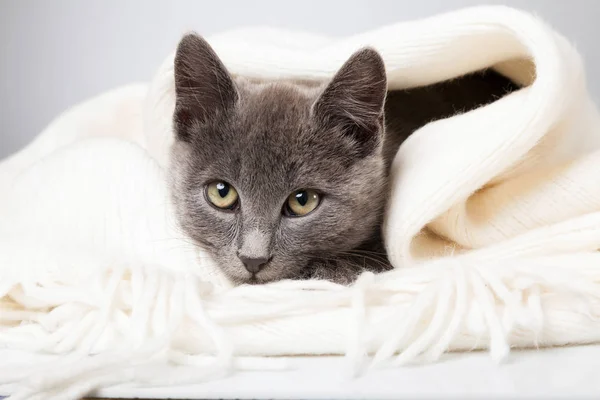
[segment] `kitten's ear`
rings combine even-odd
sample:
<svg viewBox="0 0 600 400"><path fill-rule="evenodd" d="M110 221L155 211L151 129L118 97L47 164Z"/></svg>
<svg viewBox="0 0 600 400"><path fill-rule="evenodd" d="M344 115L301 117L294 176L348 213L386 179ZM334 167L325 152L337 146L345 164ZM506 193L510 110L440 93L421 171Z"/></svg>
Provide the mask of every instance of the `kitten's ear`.
<svg viewBox="0 0 600 400"><path fill-rule="evenodd" d="M313 106L313 113L321 126L338 129L357 144L359 153L364 156L373 151L380 142L382 138L384 118L384 105L387 88L387 84L384 63L379 53L369 47L355 52L333 78Z"/></svg>
<svg viewBox="0 0 600 400"><path fill-rule="evenodd" d="M190 127L195 123L204 123L233 107L238 98L238 94L234 82L223 64L212 48L204 39L194 32L183 37L177 48L174 63L174 68L176 99L174 118L175 129L179 138L186 141L190 140Z"/></svg>

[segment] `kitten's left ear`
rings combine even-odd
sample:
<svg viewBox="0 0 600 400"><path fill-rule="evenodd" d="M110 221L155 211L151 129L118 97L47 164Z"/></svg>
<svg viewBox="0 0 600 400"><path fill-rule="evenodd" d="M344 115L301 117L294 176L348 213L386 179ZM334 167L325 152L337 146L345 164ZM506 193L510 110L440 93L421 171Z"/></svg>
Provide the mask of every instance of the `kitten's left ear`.
<svg viewBox="0 0 600 400"><path fill-rule="evenodd" d="M194 32L183 37L178 45L174 61L174 69L176 100L174 119L175 128L178 138L188 142L191 138L188 128L195 123L206 123L217 116L230 110L238 99L238 93L232 78L212 47L201 37Z"/></svg>
<svg viewBox="0 0 600 400"><path fill-rule="evenodd" d="M383 134L384 114L384 106L387 89L387 83L384 63L378 52L370 48L366 48L355 52L337 73L314 104L313 109L313 114L321 127L339 129L346 136L358 145L359 154L364 156L372 152L380 142Z"/></svg>

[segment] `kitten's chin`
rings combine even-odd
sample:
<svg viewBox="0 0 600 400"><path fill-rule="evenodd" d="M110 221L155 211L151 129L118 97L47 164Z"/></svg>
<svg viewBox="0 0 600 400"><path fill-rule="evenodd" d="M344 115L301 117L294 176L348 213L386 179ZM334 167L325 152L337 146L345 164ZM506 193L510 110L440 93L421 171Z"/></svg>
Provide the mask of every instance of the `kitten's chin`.
<svg viewBox="0 0 600 400"><path fill-rule="evenodd" d="M255 275L248 274L248 276L246 277L233 276L229 275L228 276L231 282L236 285L258 285L265 284L273 282L280 280L285 279L284 277L275 278L271 277L263 277L259 274Z"/></svg>
<svg viewBox="0 0 600 400"><path fill-rule="evenodd" d="M237 286L245 284L253 284L252 281L255 281L254 280L251 274L234 274L226 272L225 271L225 276L228 278L231 283ZM254 283L258 285L259 282Z"/></svg>
<svg viewBox="0 0 600 400"><path fill-rule="evenodd" d="M225 274L234 285L260 285L287 279L291 279L291 276L274 271L267 268L255 274L252 274L244 270L236 271L234 274L229 271L225 271Z"/></svg>

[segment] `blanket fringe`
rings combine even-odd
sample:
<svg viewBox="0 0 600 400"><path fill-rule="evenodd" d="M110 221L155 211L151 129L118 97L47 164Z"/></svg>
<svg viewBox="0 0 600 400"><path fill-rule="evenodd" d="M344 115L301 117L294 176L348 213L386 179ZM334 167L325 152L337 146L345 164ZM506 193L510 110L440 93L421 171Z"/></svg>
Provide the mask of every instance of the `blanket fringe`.
<svg viewBox="0 0 600 400"><path fill-rule="evenodd" d="M308 281L298 289L298 282L278 282L251 290L244 286L224 292L215 292L190 274L172 274L155 268L137 269L116 268L93 279L102 285L88 283L89 291L72 292L69 301L57 305L57 295L64 290L55 282L17 282L0 295L0 340L13 349L42 351L59 356L39 365L33 373L30 365L10 365L0 369L0 385L22 381L22 387L9 399L52 398L75 399L95 389L125 382L141 385L175 385L223 377L235 370L284 369L291 367L281 358L260 358L260 350L251 354L232 338L238 324L278 320L290 331L299 325L295 318L345 308L346 327L340 330L348 339L337 353L346 355L350 376L357 376L370 369L433 361L449 350L466 350L488 347L492 357L499 362L506 358L511 346L522 346L531 343L541 346L550 341L559 316L544 305L558 301L581 315L571 322L576 329L573 341L582 343L599 337L588 333L600 331L600 270L600 252L573 255L579 264L570 268L563 267L568 256L497 261L474 266L467 257L456 256L433 261L419 267L419 275L414 269L398 270L379 275L365 273L349 291L328 282ZM274 330L272 336L285 337L290 332ZM363 362L368 355L373 356L366 370ZM101 291L94 296L92 286ZM246 307L231 307L233 303ZM296 300L283 302L283 298Z"/></svg>

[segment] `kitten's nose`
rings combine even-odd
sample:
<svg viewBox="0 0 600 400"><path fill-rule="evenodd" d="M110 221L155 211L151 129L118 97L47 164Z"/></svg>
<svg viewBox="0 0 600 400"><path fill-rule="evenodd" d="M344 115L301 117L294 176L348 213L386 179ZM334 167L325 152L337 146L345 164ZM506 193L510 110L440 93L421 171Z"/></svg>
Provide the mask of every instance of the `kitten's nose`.
<svg viewBox="0 0 600 400"><path fill-rule="evenodd" d="M241 260L245 267L250 273L255 274L259 272L263 267L270 259L269 257L246 257L240 254L239 259Z"/></svg>

